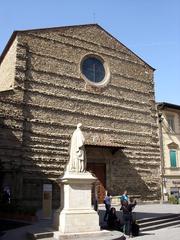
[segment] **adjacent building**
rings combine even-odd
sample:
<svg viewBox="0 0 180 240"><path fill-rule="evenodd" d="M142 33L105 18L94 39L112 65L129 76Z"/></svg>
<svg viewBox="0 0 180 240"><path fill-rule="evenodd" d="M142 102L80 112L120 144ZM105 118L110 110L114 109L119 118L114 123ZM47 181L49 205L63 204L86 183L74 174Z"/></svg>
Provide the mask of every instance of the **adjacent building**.
<svg viewBox="0 0 180 240"><path fill-rule="evenodd" d="M179 197L180 195L180 106L174 104L163 102L162 103L158 103L158 108L160 120L160 135L161 145L162 157L161 155L162 161L162 180L163 192L165 196L175 195L175 196Z"/></svg>
<svg viewBox="0 0 180 240"><path fill-rule="evenodd" d="M137 195L143 200L160 200L160 148L159 144L157 116L154 94L153 68L97 24L82 25L45 29L39 29L14 32L0 58L0 163L1 167L0 178L1 186L10 188L12 199L24 205L32 205L41 208L47 199L51 200L53 208L58 207L60 190L55 181L63 172L69 157L69 148L70 138L78 123L81 122L86 140L86 148L88 167L99 179L98 188L99 202L102 202L106 190L110 191L112 195L120 195L126 188L131 195Z"/></svg>

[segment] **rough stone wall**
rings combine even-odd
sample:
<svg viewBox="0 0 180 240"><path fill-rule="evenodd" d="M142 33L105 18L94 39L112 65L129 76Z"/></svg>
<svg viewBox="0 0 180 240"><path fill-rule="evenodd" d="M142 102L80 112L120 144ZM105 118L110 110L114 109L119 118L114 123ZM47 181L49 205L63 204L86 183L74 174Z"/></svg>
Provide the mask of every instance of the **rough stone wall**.
<svg viewBox="0 0 180 240"><path fill-rule="evenodd" d="M22 116L22 110L20 106L20 102L22 102L22 94L17 93L16 95L13 91L15 80L16 55L17 45L17 39L15 39L8 51L6 55L1 63L0 68L0 187L7 186L12 186L11 191L11 195L20 195L21 179L17 180L19 176L18 172L20 168L22 153L21 155L22 137L22 133L21 129L22 123L20 123L16 116ZM16 101L19 101L19 106L17 107L13 102L14 96ZM18 184L14 184L14 183L18 181Z"/></svg>
<svg viewBox="0 0 180 240"><path fill-rule="evenodd" d="M160 158L157 131L153 78L153 70L129 50L96 25L91 26L63 28L58 30L31 31L18 34L16 74L16 79L14 95L1 98L3 111L8 117L7 126L20 134L22 143L21 169L25 178L36 178L39 173L46 179L55 179L62 173L68 160L68 150L70 137L78 122L82 122L87 144L117 146L124 146L125 150L113 155L111 171L111 188L115 194L119 193L124 187L129 186L130 192L140 192L145 199L158 199L160 194L159 181L159 168ZM82 58L89 53L99 54L109 65L111 76L110 83L102 88L93 87L83 80L80 71L80 63ZM144 187L138 188L139 184Z"/></svg>
<svg viewBox="0 0 180 240"><path fill-rule="evenodd" d="M8 90L13 89L14 83L15 74L16 50L17 41L15 40L11 46L8 52L0 66L0 92Z"/></svg>

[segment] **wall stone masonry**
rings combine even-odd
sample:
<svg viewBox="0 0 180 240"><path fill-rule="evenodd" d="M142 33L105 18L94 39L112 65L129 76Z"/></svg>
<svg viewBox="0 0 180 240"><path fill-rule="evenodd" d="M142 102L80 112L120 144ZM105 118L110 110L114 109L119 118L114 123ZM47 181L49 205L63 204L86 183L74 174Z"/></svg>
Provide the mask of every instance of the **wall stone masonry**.
<svg viewBox="0 0 180 240"><path fill-rule="evenodd" d="M120 195L126 187L129 193L141 195L141 200L160 200L160 154L158 138L158 130L154 96L153 68L151 67L98 25L97 24L50 29L19 31L11 45L16 47L16 60L11 68L15 67L14 89L6 92L0 92L0 140L1 186L10 185L13 198L26 204L31 204L40 208L42 204L42 194L41 190L35 197L27 188L24 198L23 193L25 188L33 186L38 189L44 183L52 183L54 191L53 200L53 208L57 207L59 198L59 191L55 179L62 174L69 157L69 145L70 137L78 122L83 123L83 130L86 140L87 157L89 163L104 163L106 167L106 189L110 190L113 195ZM101 56L109 67L111 76L110 81L106 86L98 88L89 84L83 79L80 69L81 59L87 54L93 54ZM6 59L11 54L10 49L6 54ZM110 149L114 147L119 149L115 152ZM4 59L1 64L0 69L3 65Z"/></svg>

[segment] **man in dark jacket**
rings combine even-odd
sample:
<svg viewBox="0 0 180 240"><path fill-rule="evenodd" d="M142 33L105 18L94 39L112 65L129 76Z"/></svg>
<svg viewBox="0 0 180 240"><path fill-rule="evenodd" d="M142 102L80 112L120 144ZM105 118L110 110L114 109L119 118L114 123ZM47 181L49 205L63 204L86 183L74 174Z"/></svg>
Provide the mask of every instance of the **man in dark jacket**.
<svg viewBox="0 0 180 240"><path fill-rule="evenodd" d="M136 205L136 201L133 201L133 199L130 199L130 203L126 202L128 201L123 201L122 204L121 209L119 209L123 211L123 216L124 228L124 232L125 234L130 236L132 233L132 221L133 223L132 215L132 211Z"/></svg>

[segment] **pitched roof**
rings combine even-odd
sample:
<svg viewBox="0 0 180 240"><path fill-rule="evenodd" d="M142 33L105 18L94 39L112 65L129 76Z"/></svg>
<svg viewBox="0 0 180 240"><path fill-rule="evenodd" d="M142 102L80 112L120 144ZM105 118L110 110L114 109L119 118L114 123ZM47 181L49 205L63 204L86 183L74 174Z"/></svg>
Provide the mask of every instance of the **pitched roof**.
<svg viewBox="0 0 180 240"><path fill-rule="evenodd" d="M168 108L180 110L180 105L178 105L170 103L164 102L159 102L161 103L157 103L158 108L160 109L164 109Z"/></svg>
<svg viewBox="0 0 180 240"><path fill-rule="evenodd" d="M5 56L12 44L17 35L17 34L22 33L34 32L41 31L53 31L64 30L70 28L81 28L86 27L95 26L99 28L105 32L108 35L116 41L123 46L134 55L148 66L154 71L155 69L147 63L135 53L127 47L117 39L108 32L103 28L100 25L96 24L85 24L83 25L77 25L65 26L59 27L45 28L35 29L21 30L17 30L13 32L2 53L0 57L0 64L1 64Z"/></svg>

